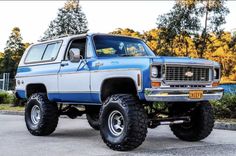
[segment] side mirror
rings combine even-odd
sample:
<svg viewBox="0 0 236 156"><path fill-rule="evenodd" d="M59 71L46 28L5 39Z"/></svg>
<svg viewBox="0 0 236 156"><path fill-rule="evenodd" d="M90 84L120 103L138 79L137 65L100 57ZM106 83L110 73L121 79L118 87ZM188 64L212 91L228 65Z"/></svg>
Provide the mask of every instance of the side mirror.
<svg viewBox="0 0 236 156"><path fill-rule="evenodd" d="M80 60L80 49L78 48L71 48L69 51L69 60L72 62L79 62Z"/></svg>

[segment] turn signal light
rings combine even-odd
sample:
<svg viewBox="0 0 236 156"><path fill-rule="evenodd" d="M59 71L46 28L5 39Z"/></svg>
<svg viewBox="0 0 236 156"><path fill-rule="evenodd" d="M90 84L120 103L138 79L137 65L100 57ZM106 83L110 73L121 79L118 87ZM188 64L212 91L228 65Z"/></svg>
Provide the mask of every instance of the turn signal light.
<svg viewBox="0 0 236 156"><path fill-rule="evenodd" d="M216 87L219 86L219 82L213 82L212 85L212 87Z"/></svg>
<svg viewBox="0 0 236 156"><path fill-rule="evenodd" d="M138 86L141 86L141 77L139 73L137 76L138 84Z"/></svg>
<svg viewBox="0 0 236 156"><path fill-rule="evenodd" d="M152 84L152 87L160 87L161 86L161 82L154 81L150 84Z"/></svg>

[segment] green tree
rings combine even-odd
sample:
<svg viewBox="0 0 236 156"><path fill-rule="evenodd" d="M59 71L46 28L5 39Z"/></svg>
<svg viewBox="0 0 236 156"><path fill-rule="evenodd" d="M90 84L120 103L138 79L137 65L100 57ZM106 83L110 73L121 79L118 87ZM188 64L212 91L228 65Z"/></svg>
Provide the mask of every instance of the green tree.
<svg viewBox="0 0 236 156"><path fill-rule="evenodd" d="M175 55L174 39L175 40L178 36L178 40L185 44L185 47L188 47L188 41L185 40L185 36L190 37L197 33L197 32L200 28L200 20L197 16L196 4L195 3L191 3L187 1L176 1L176 2L171 11L170 12L163 15L160 15L157 19L157 27L160 31L158 33L158 37L159 35L157 42L159 42L159 45L165 44L164 48L160 46L160 53L164 54L165 55Z"/></svg>
<svg viewBox="0 0 236 156"><path fill-rule="evenodd" d="M188 41L184 40L189 37L194 38L194 43L197 50L198 56L202 58L207 47L207 43L211 33L216 33L219 37L223 29L221 27L225 22L225 17L229 12L228 8L225 5L225 0L177 0L174 6L170 12L166 14L159 16L157 20L157 27L163 30L157 35L161 36L159 38L169 45L166 49L170 49L169 55L175 55L174 46L174 41L178 36L178 40L182 42L184 47L188 47Z"/></svg>
<svg viewBox="0 0 236 156"><path fill-rule="evenodd" d="M202 35L198 39L196 43L196 46L198 50L198 53L199 57L203 57L205 51L207 47L207 43L209 39L211 33L215 33L219 38L223 32L223 30L221 26L226 23L225 16L229 13L229 9L225 6L225 0L200 0L202 1L192 0L196 3L198 3L198 13L203 20L204 22L202 28L201 26L200 35Z"/></svg>
<svg viewBox="0 0 236 156"><path fill-rule="evenodd" d="M165 39L161 38L160 34L165 30L161 29L150 29L152 30L145 31L143 34L143 38L146 43L151 49L154 52L158 55L165 55L169 54L170 49L169 49L170 47L166 41Z"/></svg>
<svg viewBox="0 0 236 156"><path fill-rule="evenodd" d="M2 63L4 55L4 53L2 52L0 52L0 74L2 72L3 68Z"/></svg>
<svg viewBox="0 0 236 156"><path fill-rule="evenodd" d="M65 4L63 8L60 8L57 16L54 20L50 22L49 28L46 30L42 39L44 40L64 35L70 35L86 33L88 30L88 24L86 16L83 12L78 0L68 0Z"/></svg>
<svg viewBox="0 0 236 156"><path fill-rule="evenodd" d="M222 71L222 75L226 77L229 77L230 75L234 75L234 69L236 66L236 62L235 47L235 43L232 43L233 39L232 35L228 32L223 32L225 33L222 33L220 38L217 37L217 35L211 34L211 36L209 38L207 44L206 42L207 47L206 48L206 52L204 53L204 57L208 59L216 61L220 63L223 70Z"/></svg>
<svg viewBox="0 0 236 156"><path fill-rule="evenodd" d="M155 53L160 55L160 51L159 53L158 48L159 50L157 42L158 36L157 37L158 31L158 29L152 29L148 31L145 31L143 34L143 38L146 43Z"/></svg>
<svg viewBox="0 0 236 156"><path fill-rule="evenodd" d="M2 59L4 55L4 53L2 52L0 52L0 59Z"/></svg>
<svg viewBox="0 0 236 156"><path fill-rule="evenodd" d="M18 64L25 50L25 46L22 42L23 39L22 39L21 35L20 30L18 27L14 27L10 35L8 40L7 41L6 46L4 50L4 53L3 58L1 64L1 72L3 72L10 73L10 77L13 78L14 78Z"/></svg>
<svg viewBox="0 0 236 156"><path fill-rule="evenodd" d="M23 43L24 45L25 50L26 49L32 44L34 43L30 43L26 42L27 43Z"/></svg>
<svg viewBox="0 0 236 156"><path fill-rule="evenodd" d="M141 33L132 29L128 28L123 28L125 29L119 28L115 30L109 33L111 34L122 35L134 37L138 38L142 38L142 37Z"/></svg>

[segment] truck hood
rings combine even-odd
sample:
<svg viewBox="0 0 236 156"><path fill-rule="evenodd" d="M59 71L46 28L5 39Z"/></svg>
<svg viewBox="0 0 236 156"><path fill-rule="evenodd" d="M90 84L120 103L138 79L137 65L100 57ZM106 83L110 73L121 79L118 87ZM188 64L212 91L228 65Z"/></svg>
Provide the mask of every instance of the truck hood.
<svg viewBox="0 0 236 156"><path fill-rule="evenodd" d="M193 65L195 64L209 66L218 66L220 65L216 62L204 59L199 59L187 57L171 57L161 56L157 56L155 57L151 57L152 62L154 63L171 64L189 64Z"/></svg>

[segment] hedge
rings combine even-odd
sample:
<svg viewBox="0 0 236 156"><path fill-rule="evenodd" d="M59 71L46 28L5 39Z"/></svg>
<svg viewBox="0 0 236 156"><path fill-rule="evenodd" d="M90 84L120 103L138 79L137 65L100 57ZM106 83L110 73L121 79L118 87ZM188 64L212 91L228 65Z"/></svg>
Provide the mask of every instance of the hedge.
<svg viewBox="0 0 236 156"><path fill-rule="evenodd" d="M0 104L11 104L15 103L16 99L15 95L13 93L2 91L0 91Z"/></svg>
<svg viewBox="0 0 236 156"><path fill-rule="evenodd" d="M210 101L213 107L215 116L217 118L229 118L236 119L236 94L232 94L229 93L225 94L221 100L217 101Z"/></svg>

